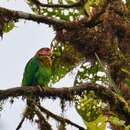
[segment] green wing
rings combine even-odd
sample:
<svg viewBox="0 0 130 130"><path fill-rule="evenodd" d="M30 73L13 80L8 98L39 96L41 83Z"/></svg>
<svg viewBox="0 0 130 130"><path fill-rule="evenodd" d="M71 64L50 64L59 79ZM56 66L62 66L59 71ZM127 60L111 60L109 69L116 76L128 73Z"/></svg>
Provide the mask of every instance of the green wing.
<svg viewBox="0 0 130 130"><path fill-rule="evenodd" d="M51 74L51 69L47 67L43 66L40 66L36 74L36 78L38 85L43 86L48 86L49 80L50 82Z"/></svg>
<svg viewBox="0 0 130 130"><path fill-rule="evenodd" d="M37 77L35 77L37 72L39 68L39 62L38 62L36 57L32 57L34 58L30 59L25 68L25 69L22 82L22 86L28 86L37 85L36 78Z"/></svg>

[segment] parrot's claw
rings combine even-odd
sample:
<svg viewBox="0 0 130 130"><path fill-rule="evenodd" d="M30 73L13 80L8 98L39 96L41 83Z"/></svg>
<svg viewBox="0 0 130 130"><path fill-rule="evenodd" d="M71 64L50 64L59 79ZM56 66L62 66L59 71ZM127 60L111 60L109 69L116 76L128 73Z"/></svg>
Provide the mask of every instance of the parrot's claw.
<svg viewBox="0 0 130 130"><path fill-rule="evenodd" d="M42 93L43 90L41 86L38 86L39 89Z"/></svg>

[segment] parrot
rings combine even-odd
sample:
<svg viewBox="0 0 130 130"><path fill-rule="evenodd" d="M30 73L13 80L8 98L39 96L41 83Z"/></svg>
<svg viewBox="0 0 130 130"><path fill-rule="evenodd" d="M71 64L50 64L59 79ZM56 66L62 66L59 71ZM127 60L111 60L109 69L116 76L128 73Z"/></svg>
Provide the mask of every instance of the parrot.
<svg viewBox="0 0 130 130"><path fill-rule="evenodd" d="M49 80L50 82L51 75L51 71L52 61L51 59L52 53L50 48L40 48L42 49L38 50L34 56L35 57L32 57L26 65L23 76L22 82L22 86L38 86L36 85L43 86L48 86Z"/></svg>
<svg viewBox="0 0 130 130"><path fill-rule="evenodd" d="M46 48L43 48L39 49L36 53L27 63L25 67L24 73L23 74L22 85L23 87L36 86L40 88L41 90L42 88L43 87L48 87L48 84L50 80L51 76L51 70L52 62L51 55L52 57L52 52L50 48L44 47ZM30 97L27 97L27 105L29 106L31 103L31 99L33 99L33 101L38 102L39 102L39 98L37 97L34 98L33 95L30 95Z"/></svg>

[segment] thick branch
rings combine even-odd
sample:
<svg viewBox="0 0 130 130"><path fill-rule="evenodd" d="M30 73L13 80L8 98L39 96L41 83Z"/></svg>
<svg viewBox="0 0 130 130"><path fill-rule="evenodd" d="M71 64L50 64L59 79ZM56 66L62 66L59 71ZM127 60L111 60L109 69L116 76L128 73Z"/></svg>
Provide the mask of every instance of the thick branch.
<svg viewBox="0 0 130 130"><path fill-rule="evenodd" d="M29 13L28 13L21 11L17 11L9 9L8 9L1 7L0 8L0 17L5 16L6 16L10 17L15 20L20 19L22 19L34 21L39 23L43 23L54 26L64 26L62 27L66 26L65 23L66 25L66 21L62 20L58 20L54 18L49 17L41 15L37 15Z"/></svg>
<svg viewBox="0 0 130 130"><path fill-rule="evenodd" d="M100 85L95 85L90 83L86 83L78 86L66 88L46 88L44 87L42 91L37 87L33 86L27 87L29 86L23 87L19 87L5 90L1 90L0 93L0 100L3 100L8 98L11 97L26 96L32 94L35 96L36 95L40 97L45 98L46 97L55 99L57 97L67 100L72 100L72 97L75 95L81 95L83 91L91 91L93 90L97 96L101 98L103 101L108 102L109 102L110 106L111 106L111 110L118 114L118 115L128 123L130 124L130 110L128 106L128 105L124 99L117 95L107 88L104 87Z"/></svg>
<svg viewBox="0 0 130 130"><path fill-rule="evenodd" d="M39 23L44 23L48 25L51 25L56 28L61 29L65 28L68 29L73 29L80 28L79 23L75 24L72 22L59 19L61 20L59 20L55 18L45 16L41 15L37 15L30 13L29 13L22 11L16 11L14 10L1 7L0 8L0 17L1 17L5 16L10 18L15 21L20 20L18 19L23 19L28 20ZM87 19L82 19L84 20L80 20L81 24L81 25L85 25L85 27L92 27L98 24L100 22L96 22L95 24L94 20L96 19L94 19L87 21Z"/></svg>
<svg viewBox="0 0 130 130"><path fill-rule="evenodd" d="M65 4L67 5L55 4L46 4L42 3L38 0L33 0L32 2L38 6L44 7L55 8L73 8L81 6L81 2L80 1L72 4L67 4L69 5Z"/></svg>
<svg viewBox="0 0 130 130"><path fill-rule="evenodd" d="M38 96L44 98L46 97L51 98L55 98L57 97L62 98L67 100L71 100L72 96L77 95L81 95L82 92L86 90L86 91L90 91L92 90L99 94L100 95L104 94L102 95L106 97L108 96L108 99L110 94L110 97L113 97L114 95L111 91L107 89L102 86L98 85L94 85L90 83L85 83L87 84L81 84L80 86L72 87L55 88L53 88L43 87L42 90L35 86L30 86L18 87L4 90L0 90L0 100L2 100L6 99L10 97L27 96L31 94L36 95L40 95ZM105 94L106 92L106 96Z"/></svg>

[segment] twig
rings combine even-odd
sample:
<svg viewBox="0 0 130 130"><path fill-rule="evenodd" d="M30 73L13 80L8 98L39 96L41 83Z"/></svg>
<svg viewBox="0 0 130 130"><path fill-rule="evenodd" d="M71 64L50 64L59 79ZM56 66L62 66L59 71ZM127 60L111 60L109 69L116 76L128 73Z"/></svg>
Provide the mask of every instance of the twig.
<svg viewBox="0 0 130 130"><path fill-rule="evenodd" d="M25 116L23 116L21 120L16 129L16 130L20 130L20 128L21 128L23 123L25 119Z"/></svg>
<svg viewBox="0 0 130 130"><path fill-rule="evenodd" d="M36 107L38 105L35 105L35 107L34 112L35 110L37 117L38 115L39 120L37 122L39 125L40 130L52 130L52 127L51 126L46 120L42 114Z"/></svg>
<svg viewBox="0 0 130 130"><path fill-rule="evenodd" d="M68 119L64 118L53 113L43 107L39 105L38 104L39 109L43 112L47 114L49 116L50 116L58 121L69 124L76 127L80 130L86 130L86 129L73 122Z"/></svg>
<svg viewBox="0 0 130 130"><path fill-rule="evenodd" d="M105 73L109 81L110 85L111 87L112 85L112 88L116 93L121 95L121 93L119 89L115 83L114 80L112 80L111 76L108 70L107 69L98 56L96 52L95 54L96 58L101 67L101 68Z"/></svg>

